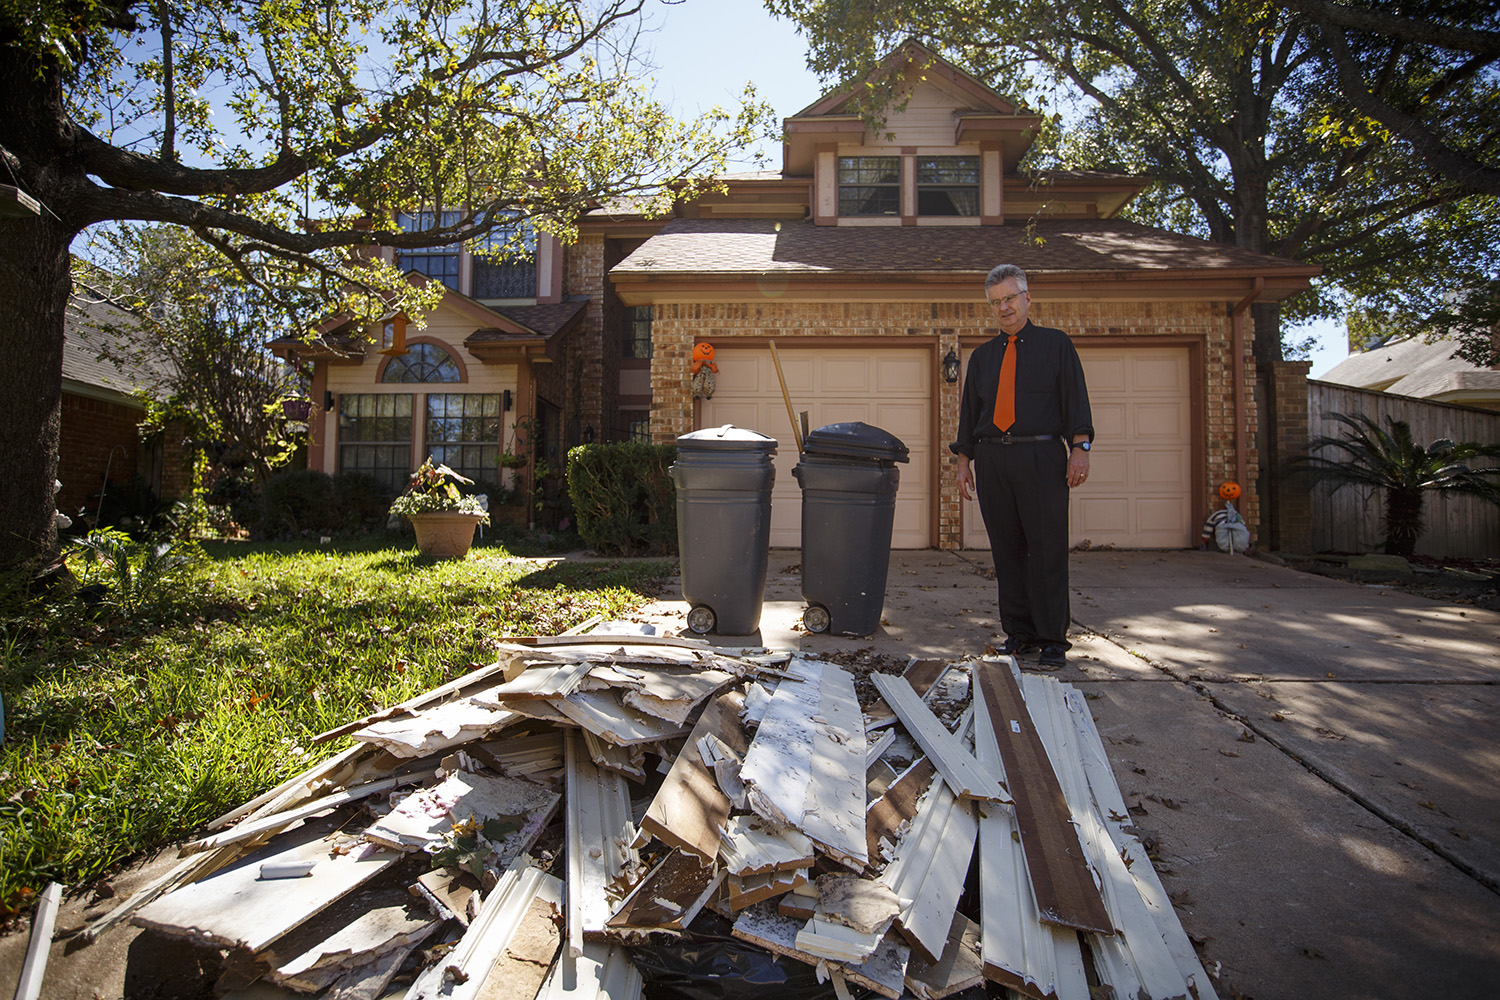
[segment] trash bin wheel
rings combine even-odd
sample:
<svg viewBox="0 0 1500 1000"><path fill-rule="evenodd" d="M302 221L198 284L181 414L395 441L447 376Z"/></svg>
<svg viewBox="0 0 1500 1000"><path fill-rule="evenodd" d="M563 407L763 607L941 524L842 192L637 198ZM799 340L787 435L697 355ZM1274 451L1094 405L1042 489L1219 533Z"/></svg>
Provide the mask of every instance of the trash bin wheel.
<svg viewBox="0 0 1500 1000"><path fill-rule="evenodd" d="M809 632L822 633L829 629L831 622L831 616L825 607L814 605L805 609L802 618L803 625Z"/></svg>
<svg viewBox="0 0 1500 1000"><path fill-rule="evenodd" d="M705 634L713 631L716 621L715 613L709 607L700 605L691 609L687 617L688 628L693 632L699 634Z"/></svg>

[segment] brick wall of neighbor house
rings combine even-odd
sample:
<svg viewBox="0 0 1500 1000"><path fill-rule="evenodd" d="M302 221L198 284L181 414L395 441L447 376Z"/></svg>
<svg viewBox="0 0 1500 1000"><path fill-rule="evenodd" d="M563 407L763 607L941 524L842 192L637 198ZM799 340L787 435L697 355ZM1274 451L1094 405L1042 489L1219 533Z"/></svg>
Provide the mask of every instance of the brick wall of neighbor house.
<svg viewBox="0 0 1500 1000"><path fill-rule="evenodd" d="M139 437L137 426L143 416L143 409L65 392L62 397L58 479L63 484L57 499L59 509L71 515L81 507L92 507L97 501L107 468L110 483L118 487L128 484L136 474Z"/></svg>
<svg viewBox="0 0 1500 1000"><path fill-rule="evenodd" d="M586 295L589 299L586 311L571 339L575 349L572 356L583 361L578 371L577 397L564 404L564 419L577 417L579 429L590 425L599 430L605 427L606 404L603 359L609 355L605 345L604 310L605 241L602 235L584 234L568 250L563 292L565 296Z"/></svg>
<svg viewBox="0 0 1500 1000"><path fill-rule="evenodd" d="M1272 374L1275 397L1275 455L1271 476L1272 494L1269 500L1275 511L1269 519L1273 526L1272 537L1264 541L1268 547L1284 552L1309 552L1312 544L1311 494L1305 480L1287 476L1279 470L1289 458L1305 452L1309 439L1308 374L1313 364L1309 361L1281 361L1274 364Z"/></svg>
<svg viewBox="0 0 1500 1000"><path fill-rule="evenodd" d="M653 321L652 436L657 443L669 443L692 427L692 398L688 380L681 376L689 367L693 342L701 338L730 344L737 338L776 338L784 344L800 337L888 337L893 347L905 336L936 337L938 359L963 338L988 337L995 331L988 311L979 303L832 303L657 304ZM1204 342L1205 378L1206 481L1200 484L1207 507L1217 500L1217 485L1235 476L1234 400L1231 325L1222 302L1050 302L1038 300L1032 304L1031 317L1036 324L1062 328L1082 347L1093 337L1169 336L1198 338ZM957 463L946 451L946 443L956 438L959 385L940 387L940 445L943 483L939 512L939 543L942 548L961 548L961 512L953 480ZM1248 342L1245 351L1245 399L1247 428L1255 427L1254 362ZM1248 494L1240 510L1253 526L1259 516L1260 498ZM1246 444L1249 482L1255 479L1259 458L1251 435Z"/></svg>

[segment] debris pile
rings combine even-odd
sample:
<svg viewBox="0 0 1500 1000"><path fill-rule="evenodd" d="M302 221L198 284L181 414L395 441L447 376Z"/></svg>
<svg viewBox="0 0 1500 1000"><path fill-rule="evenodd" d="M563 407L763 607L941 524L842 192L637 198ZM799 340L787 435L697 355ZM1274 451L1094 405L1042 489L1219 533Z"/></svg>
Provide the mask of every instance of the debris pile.
<svg viewBox="0 0 1500 1000"><path fill-rule="evenodd" d="M398 995L419 998L637 997L653 989L638 972L708 921L768 961L815 972L829 993L940 998L994 984L1034 998L1213 998L1214 992L1134 832L1090 714L1079 692L1051 677L1020 674L1012 660L913 661L904 675L872 675L882 700L861 706L849 671L814 657L761 650L721 650L691 639L598 634L508 640L492 665L318 739L352 736L355 744L217 821L173 871L90 928L93 936L122 920L225 951L221 993L260 982L340 1000ZM704 964L702 979L720 978L723 966Z"/></svg>

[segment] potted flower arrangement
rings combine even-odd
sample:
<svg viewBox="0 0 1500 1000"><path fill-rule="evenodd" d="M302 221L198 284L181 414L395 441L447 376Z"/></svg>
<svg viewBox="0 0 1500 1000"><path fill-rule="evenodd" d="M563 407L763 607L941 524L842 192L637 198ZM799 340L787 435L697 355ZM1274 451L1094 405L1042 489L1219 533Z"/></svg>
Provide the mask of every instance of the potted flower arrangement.
<svg viewBox="0 0 1500 1000"><path fill-rule="evenodd" d="M477 525L490 523L485 498L460 493L459 485L472 485L472 481L442 464L434 466L430 456L410 478L407 492L396 499L390 509L391 513L406 517L413 524L420 554L438 559L463 558L471 546Z"/></svg>

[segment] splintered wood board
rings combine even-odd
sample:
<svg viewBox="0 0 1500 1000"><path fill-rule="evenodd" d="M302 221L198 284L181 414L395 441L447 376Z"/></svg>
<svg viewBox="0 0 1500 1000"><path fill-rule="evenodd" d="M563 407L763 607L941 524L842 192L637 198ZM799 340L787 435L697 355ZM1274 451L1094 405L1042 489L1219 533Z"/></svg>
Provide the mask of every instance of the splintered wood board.
<svg viewBox="0 0 1500 1000"><path fill-rule="evenodd" d="M916 813L917 804L932 782L937 771L929 758L924 757L914 763L891 783L882 797L871 803L866 812L866 833L869 864L875 866L888 859L882 856L882 844L893 848Z"/></svg>
<svg viewBox="0 0 1500 1000"><path fill-rule="evenodd" d="M730 814L730 802L719 787L714 773L705 766L695 748L678 754L662 785L641 822L641 833L636 846L643 846L647 834L691 854L707 865L716 859L723 830ZM738 718L743 702L741 696L732 690L707 704L686 744L691 749L707 734L713 733L741 755L746 751L748 742Z"/></svg>
<svg viewBox="0 0 1500 1000"><path fill-rule="evenodd" d="M727 886L722 898L724 903L731 912L737 912L753 904L784 895L808 884L808 868L792 871L776 871L742 877L730 875L727 880Z"/></svg>
<svg viewBox="0 0 1500 1000"><path fill-rule="evenodd" d="M506 708L509 701L530 700L565 696L575 690L591 668L591 663L563 663L534 664L514 679L471 695L471 700L479 705Z"/></svg>
<svg viewBox="0 0 1500 1000"><path fill-rule="evenodd" d="M978 824L972 804L957 799L945 782L934 783L920 802L915 819L897 847L896 857L878 879L903 900L911 900L898 915L898 930L916 953L928 963L935 962L942 952L960 898L978 834Z"/></svg>
<svg viewBox="0 0 1500 1000"><path fill-rule="evenodd" d="M618 773L639 782L645 779L644 757L645 751L641 745L621 746L607 742L593 733L583 729L581 733L590 756L596 765Z"/></svg>
<svg viewBox="0 0 1500 1000"><path fill-rule="evenodd" d="M950 667L949 661L938 659L917 659L913 658L908 664L901 676L905 678L918 696L923 697ZM884 700L876 699L865 714L868 729L886 726L895 721L896 715Z"/></svg>
<svg viewBox="0 0 1500 1000"><path fill-rule="evenodd" d="M582 955L573 956L565 949L554 963L535 1000L640 1000L643 988L642 977L632 961L626 948L617 944L592 943L585 945Z"/></svg>
<svg viewBox="0 0 1500 1000"><path fill-rule="evenodd" d="M1163 996L1190 994L1206 999L1213 991L1165 896L1159 898L1168 905L1165 912L1148 904L1156 880L1144 848L1132 837L1115 838L1114 829L1125 820L1107 821L1098 800L1118 801L1118 792L1111 772L1097 794L1092 787L1083 757L1085 731L1074 719L1089 713L1078 693L1051 677L1025 680L1023 691L1031 718L1056 770L1090 864L1099 874L1105 906L1119 934L1089 937L1098 973L1121 994ZM1168 944L1174 936L1187 948L1184 963Z"/></svg>
<svg viewBox="0 0 1500 1000"><path fill-rule="evenodd" d="M1046 923L1106 935L1114 933L1114 927L1096 885L1061 786L1009 667L993 661L979 661L974 668L983 700L981 710L988 713L1013 800L1020 835L1041 920Z"/></svg>
<svg viewBox="0 0 1500 1000"><path fill-rule="evenodd" d="M657 718L620 703L615 693L608 691L591 692L576 691L566 697L550 700L548 704L583 728L612 743L623 745L663 741L687 732L687 726Z"/></svg>
<svg viewBox="0 0 1500 1000"><path fill-rule="evenodd" d="M938 1000L984 983L983 964L980 952L980 926L960 913L954 913L952 922L943 951L935 963L927 963L914 953L906 972L906 987L922 1000Z"/></svg>
<svg viewBox="0 0 1500 1000"><path fill-rule="evenodd" d="M1089 993L1077 932L1041 922L1012 805L997 805L980 808L981 951L986 979L1029 995L1085 998ZM1004 769L988 711L979 711L975 718L975 752L980 763L1004 777Z"/></svg>
<svg viewBox="0 0 1500 1000"><path fill-rule="evenodd" d="M980 767L957 736L947 730L927 706L916 694L905 679L872 673L870 677L883 697L896 713L905 728L932 760L938 771L960 798L1002 802L1009 801L1009 797L992 775Z"/></svg>
<svg viewBox="0 0 1500 1000"><path fill-rule="evenodd" d="M805 921L781 915L768 901L746 908L735 921L732 936L779 954L816 967L824 960L796 948L796 936ZM900 997L903 991L905 970L910 954L909 948L895 936L888 934L867 962L842 966L848 979L894 1000Z"/></svg>
<svg viewBox="0 0 1500 1000"><path fill-rule="evenodd" d="M134 924L171 936L225 948L243 947L257 952L392 865L401 856L395 852L378 851L333 855L325 838L337 828L333 821L315 821L273 840L266 848L247 855L202 880L178 888L141 909L131 917ZM289 862L315 862L310 873L302 878L263 880L259 877L261 863L268 861Z"/></svg>
<svg viewBox="0 0 1500 1000"><path fill-rule="evenodd" d="M624 703L650 715L684 726L694 708L738 679L735 675L718 669L708 668L698 670L658 669L651 672L645 682L626 690L621 697Z"/></svg>
<svg viewBox="0 0 1500 1000"><path fill-rule="evenodd" d="M780 870L792 870L810 867L813 861L813 847L810 838L793 828L777 832L766 828L767 822L758 816L733 816L728 822L720 846L720 855L727 870L738 877Z"/></svg>
<svg viewBox="0 0 1500 1000"><path fill-rule="evenodd" d="M593 764L577 735L571 733L565 744L567 768L566 836L567 847L566 942L569 955L581 955L585 937L599 934L640 875L640 861L632 844L635 838L629 794L625 779L617 773L606 771Z"/></svg>
<svg viewBox="0 0 1500 1000"><path fill-rule="evenodd" d="M421 757L486 735L519 721L523 716L507 709L482 706L466 698L425 709L415 715L403 716L376 722L352 734L354 739L380 746L398 757L409 758Z"/></svg>
<svg viewBox="0 0 1500 1000"><path fill-rule="evenodd" d="M496 856L492 863L502 868L530 848L555 813L561 799L560 793L524 779L499 775L456 772L435 786L415 792L365 830L364 837L374 843L402 850L420 850L440 840L457 822L519 816L525 816L518 829L505 835L501 840L489 842Z"/></svg>
<svg viewBox="0 0 1500 1000"><path fill-rule="evenodd" d="M544 781L561 778L564 767L563 752L563 732L557 728L542 733L511 737L466 747L466 751L475 758L506 775Z"/></svg>
<svg viewBox="0 0 1500 1000"><path fill-rule="evenodd" d="M794 656L747 753L740 773L753 809L770 821L798 828L831 855L853 868L862 868L867 860L864 811L865 731L851 675L837 666Z"/></svg>
<svg viewBox="0 0 1500 1000"><path fill-rule="evenodd" d="M561 931L557 924L558 902L539 895L533 899L500 959L494 964L479 990L475 1000L533 1000L557 958L561 943Z"/></svg>
<svg viewBox="0 0 1500 1000"><path fill-rule="evenodd" d="M634 929L680 929L688 925L718 887L723 877L723 870L711 865L701 865L696 858L679 851L672 851L636 886L607 923L611 930Z"/></svg>

